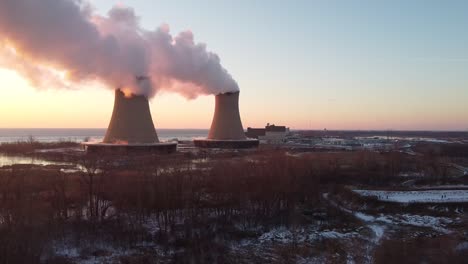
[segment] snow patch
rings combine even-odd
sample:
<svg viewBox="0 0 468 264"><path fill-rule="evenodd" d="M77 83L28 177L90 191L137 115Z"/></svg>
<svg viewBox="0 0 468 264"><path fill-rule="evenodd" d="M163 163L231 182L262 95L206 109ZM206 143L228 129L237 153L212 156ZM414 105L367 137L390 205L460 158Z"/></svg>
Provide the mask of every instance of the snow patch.
<svg viewBox="0 0 468 264"><path fill-rule="evenodd" d="M367 215L363 213L359 212L354 213L354 215L359 219L363 221L370 222L374 221L375 219L376 218L370 215Z"/></svg>
<svg viewBox="0 0 468 264"><path fill-rule="evenodd" d="M263 234L259 238L259 242L277 242L287 244L285 243L300 242L311 242L322 239L333 239L355 237L360 235L354 231L344 233L334 230L325 230L321 231L308 229L301 229L292 231L284 227L280 227L271 230Z"/></svg>
<svg viewBox="0 0 468 264"><path fill-rule="evenodd" d="M369 190L352 190L362 196L369 197L373 196L382 201L404 203L455 203L468 202L468 190L436 190L414 191L391 191Z"/></svg>
<svg viewBox="0 0 468 264"><path fill-rule="evenodd" d="M374 242L377 243L381 240L385 232L385 227L380 225L369 225L369 228L374 232L375 236L374 238Z"/></svg>

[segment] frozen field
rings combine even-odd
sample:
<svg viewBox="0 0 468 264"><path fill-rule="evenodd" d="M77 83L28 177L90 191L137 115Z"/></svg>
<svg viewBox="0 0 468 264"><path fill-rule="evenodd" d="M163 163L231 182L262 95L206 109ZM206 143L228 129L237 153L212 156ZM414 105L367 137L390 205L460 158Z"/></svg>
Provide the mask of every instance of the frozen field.
<svg viewBox="0 0 468 264"><path fill-rule="evenodd" d="M401 203L459 203L468 202L468 190L435 190L413 191L391 191L369 190L352 190L362 196L373 196L382 201L396 202Z"/></svg>

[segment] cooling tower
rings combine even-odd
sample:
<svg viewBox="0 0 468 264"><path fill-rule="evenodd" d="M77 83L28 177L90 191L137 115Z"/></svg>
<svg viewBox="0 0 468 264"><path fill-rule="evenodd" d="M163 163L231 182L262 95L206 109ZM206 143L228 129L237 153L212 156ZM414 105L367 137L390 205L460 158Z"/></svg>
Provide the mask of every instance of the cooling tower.
<svg viewBox="0 0 468 264"><path fill-rule="evenodd" d="M177 143L160 143L151 116L148 99L143 95L137 95L131 94L127 95L118 88L115 92L115 97L114 106L111 119L106 133L103 142L97 143L84 143L87 152L111 154L150 153L170 153L176 150Z"/></svg>
<svg viewBox="0 0 468 264"><path fill-rule="evenodd" d="M156 131L152 119L150 111L148 99L142 95L131 95L127 97L120 89L115 91L115 99L113 111L110 123L103 141L105 143L123 143L134 144L155 143L159 143Z"/></svg>
<svg viewBox="0 0 468 264"><path fill-rule="evenodd" d="M210 148L249 148L258 146L258 140L246 138L241 121L239 110L239 92L233 92L231 93L218 94L215 98L215 110L210 130L207 139L194 140L194 144L199 147Z"/></svg>

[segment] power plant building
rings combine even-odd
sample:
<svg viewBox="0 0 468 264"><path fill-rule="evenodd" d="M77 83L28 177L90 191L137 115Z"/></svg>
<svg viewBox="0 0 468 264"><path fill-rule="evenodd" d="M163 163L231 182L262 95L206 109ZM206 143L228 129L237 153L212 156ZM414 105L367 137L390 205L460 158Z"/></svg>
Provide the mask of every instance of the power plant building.
<svg viewBox="0 0 468 264"><path fill-rule="evenodd" d="M259 139L261 142L273 144L278 144L282 143L288 134L290 129L285 126L279 126L267 124L264 128L254 128L248 127L246 134L246 136Z"/></svg>

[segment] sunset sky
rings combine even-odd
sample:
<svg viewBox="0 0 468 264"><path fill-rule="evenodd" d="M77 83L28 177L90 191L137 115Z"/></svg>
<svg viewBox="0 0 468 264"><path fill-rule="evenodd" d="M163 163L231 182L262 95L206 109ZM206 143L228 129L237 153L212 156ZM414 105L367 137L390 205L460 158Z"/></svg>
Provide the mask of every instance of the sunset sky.
<svg viewBox="0 0 468 264"><path fill-rule="evenodd" d="M222 63L240 86L240 111L244 127L260 127L268 123L285 125L295 129L370 129L435 130L468 130L468 1L332 1L230 0L222 1L200 0L196 1L92 0L97 13L104 15L115 5L133 6L144 28L153 29L164 23L168 23L173 34L189 29L194 33L195 41L206 43L207 49L218 54ZM97 84L81 85L73 90L55 87L44 90L32 86L19 74L7 67L0 70L0 128L105 128L109 122L114 99L112 88ZM214 96L203 96L190 100L174 93L160 92L150 102L156 128L209 128L214 108Z"/></svg>

